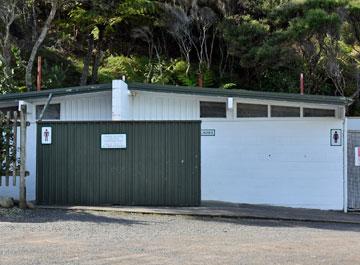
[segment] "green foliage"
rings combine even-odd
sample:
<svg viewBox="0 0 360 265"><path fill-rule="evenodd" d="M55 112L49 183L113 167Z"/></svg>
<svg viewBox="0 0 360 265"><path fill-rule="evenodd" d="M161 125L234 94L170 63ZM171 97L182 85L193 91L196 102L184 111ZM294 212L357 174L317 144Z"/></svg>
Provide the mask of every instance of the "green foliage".
<svg viewBox="0 0 360 265"><path fill-rule="evenodd" d="M246 67L250 67L256 65L256 55L258 47L262 45L268 35L269 26L262 22L252 19L248 16L244 16L239 19L241 20L230 18L223 24L224 39L229 45L229 53L234 56L240 58L240 62L241 66Z"/></svg>
<svg viewBox="0 0 360 265"><path fill-rule="evenodd" d="M12 56L14 59L14 65L10 66L5 66L0 60L0 94L4 94L14 92L18 92L21 83L17 80L18 75L23 72L24 68L24 66L23 62L21 58L20 49L15 46L13 46L11 50Z"/></svg>
<svg viewBox="0 0 360 265"><path fill-rule="evenodd" d="M288 30L290 36L297 40L302 40L300 39L308 38L314 35L320 35L324 36L328 34L334 35L338 33L341 23L340 19L338 14L332 13L328 13L322 9L309 9L304 18L297 18L290 22L290 26Z"/></svg>
<svg viewBox="0 0 360 265"><path fill-rule="evenodd" d="M80 78L80 74L82 65L77 65L78 63L77 61L71 58L67 58L62 56L62 54L52 49L42 49L39 53L43 59L43 67L42 86L46 89L57 88L76 85Z"/></svg>
<svg viewBox="0 0 360 265"><path fill-rule="evenodd" d="M131 81L140 82L145 82L146 64L147 66L148 61L146 57L142 57L132 56L128 57L122 56L111 56L106 59L104 65L100 69L100 82L108 82L114 79L121 79L124 74L126 76L127 80Z"/></svg>
<svg viewBox="0 0 360 265"><path fill-rule="evenodd" d="M149 70L150 66L152 68L151 75L152 73L151 80L150 78L151 83L168 84L174 83L173 82L174 76L173 78L174 68L176 63L177 62L173 60L167 61L164 59L160 59L160 60L156 62L151 65L151 63L147 64L148 72L150 72Z"/></svg>
<svg viewBox="0 0 360 265"><path fill-rule="evenodd" d="M199 5L195 5L193 1L133 0L112 1L96 0L83 0L81 1L68 1L64 7L58 10L57 17L39 54L46 60L43 72L43 81L46 88L64 87L78 85L85 61L90 66L88 75L91 75L94 67L100 64L98 82L106 82L126 76L129 81L196 86L199 70L203 76L204 85L208 87L216 87L222 84L227 89L236 88L269 91L298 92L299 74L304 73L307 93L334 95L337 90L329 72L329 64L337 67L346 84L344 94L348 96L360 89L356 78L360 71L360 0L270 0L216 1L206 0L198 1ZM17 17L10 31L10 42L16 49L12 52L10 67L0 66L0 93L14 92L24 85L24 64L21 57L28 58L34 38L39 32L34 32L32 16L32 3L35 7L39 31L46 18L48 6L40 1L33 3L19 1L19 7L25 14ZM199 41L205 21L211 21L210 17L216 17L216 23L209 24L205 34L205 45L199 45ZM134 30L148 28L142 38L134 38ZM175 18L171 21L182 21L172 25L172 33L169 26L169 14ZM4 36L4 24L0 21L0 36ZM96 82L96 74L93 78L87 78L88 82ZM190 24L189 29L182 26ZM185 32L177 35L173 32ZM4 52L0 47L0 56ZM34 68L33 76L37 75ZM213 53L209 52L213 46Z"/></svg>
<svg viewBox="0 0 360 265"><path fill-rule="evenodd" d="M227 83L223 85L222 88L227 89L236 89L237 87L238 86L234 83Z"/></svg>
<svg viewBox="0 0 360 265"><path fill-rule="evenodd" d="M209 69L205 70L205 71L203 75L204 83L204 87L215 87L216 82L215 80L215 76L214 72L210 69Z"/></svg>
<svg viewBox="0 0 360 265"><path fill-rule="evenodd" d="M13 162L16 162L16 150L14 150L13 145L14 136L12 128L12 124L11 122L7 123L7 118L4 113L0 112L0 178L4 172L9 171L11 170L11 166Z"/></svg>
<svg viewBox="0 0 360 265"><path fill-rule="evenodd" d="M175 63L174 69L174 73L176 81L181 85L188 86L196 86L197 81L197 77L196 76L195 71L190 71L190 75L186 75L187 64L185 61L179 60L179 61Z"/></svg>
<svg viewBox="0 0 360 265"><path fill-rule="evenodd" d="M49 65L45 60L43 67L43 87L47 89L55 88L59 88L60 87L65 83L66 77L67 75L68 67L67 67L61 63Z"/></svg>

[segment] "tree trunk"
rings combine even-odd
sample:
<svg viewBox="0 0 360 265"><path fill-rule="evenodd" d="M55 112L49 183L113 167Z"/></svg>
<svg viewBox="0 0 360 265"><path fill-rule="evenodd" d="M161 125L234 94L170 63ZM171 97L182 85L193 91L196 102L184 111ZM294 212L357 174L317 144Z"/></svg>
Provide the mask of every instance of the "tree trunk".
<svg viewBox="0 0 360 265"><path fill-rule="evenodd" d="M11 69L10 70L11 62L11 55L10 34L10 28L18 15L18 11L16 6L17 4L17 0L13 1L9 1L8 3L7 10L8 14L6 17L2 18L5 28L5 34L3 37L2 44L0 40L0 43L2 47L2 60L1 60L4 65L4 71L7 76L10 75Z"/></svg>
<svg viewBox="0 0 360 265"><path fill-rule="evenodd" d="M80 86L83 86L87 84L88 77L89 73L89 70L91 59L94 46L94 39L92 34L91 33L88 37L88 51L85 57L83 62L84 64L80 81Z"/></svg>
<svg viewBox="0 0 360 265"><path fill-rule="evenodd" d="M102 46L104 35L105 27L103 26L98 26L99 31L99 35L98 42L96 48L96 52L93 65L92 72L92 77L91 84L96 84L98 80L98 70L100 66L100 63L102 59L103 54L102 50Z"/></svg>
<svg viewBox="0 0 360 265"><path fill-rule="evenodd" d="M38 38L34 45L27 65L26 70L25 78L27 90L29 91L31 90L33 85L32 82L32 72L33 66L38 50L42 44L48 32L50 26L52 22L55 17L57 9L58 9L59 3L58 1L53 1L52 3L52 7L49 15L46 21Z"/></svg>
<svg viewBox="0 0 360 265"><path fill-rule="evenodd" d="M5 60L6 66L5 64L5 68L9 68L11 63L11 54L9 42L10 34L10 27L12 23L12 22L7 25L6 26L6 31L4 40L3 51L3 56Z"/></svg>
<svg viewBox="0 0 360 265"><path fill-rule="evenodd" d="M33 25L32 29L33 29L32 35L32 39L35 43L37 35L37 18L36 9L35 2L32 6L32 16L33 20L32 21Z"/></svg>

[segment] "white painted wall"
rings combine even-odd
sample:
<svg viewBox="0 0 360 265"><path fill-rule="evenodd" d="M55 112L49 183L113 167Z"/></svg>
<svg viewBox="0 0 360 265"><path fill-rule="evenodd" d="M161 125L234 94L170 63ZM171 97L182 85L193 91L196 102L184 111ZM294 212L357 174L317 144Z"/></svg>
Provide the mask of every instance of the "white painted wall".
<svg viewBox="0 0 360 265"><path fill-rule="evenodd" d="M201 128L216 129L216 137L202 136L202 198L206 200L218 200L243 203L258 204L267 204L296 207L326 209L343 209L343 147L330 146L330 129L337 128L342 128L342 121L337 119L308 120L304 119L282 120L246 120L242 120L222 122L218 121L204 121Z"/></svg>
<svg viewBox="0 0 360 265"><path fill-rule="evenodd" d="M356 130L360 131L360 117L347 117L347 126L348 130Z"/></svg>
<svg viewBox="0 0 360 265"><path fill-rule="evenodd" d="M135 92L135 95L130 97L131 106L131 115L134 120L198 120L200 115L199 112L199 102L198 98L194 96L173 94L158 93L144 92Z"/></svg>
<svg viewBox="0 0 360 265"><path fill-rule="evenodd" d="M112 120L199 120L199 101L196 96L164 93L156 93L140 91L129 91L126 83L120 80L114 80L113 85Z"/></svg>
<svg viewBox="0 0 360 265"><path fill-rule="evenodd" d="M111 97L112 95L111 91L104 91L106 92L101 92L89 94L82 94L70 96L55 98L51 103L61 103L61 120L73 121L94 120L112 120L111 110L112 112L112 101Z"/></svg>

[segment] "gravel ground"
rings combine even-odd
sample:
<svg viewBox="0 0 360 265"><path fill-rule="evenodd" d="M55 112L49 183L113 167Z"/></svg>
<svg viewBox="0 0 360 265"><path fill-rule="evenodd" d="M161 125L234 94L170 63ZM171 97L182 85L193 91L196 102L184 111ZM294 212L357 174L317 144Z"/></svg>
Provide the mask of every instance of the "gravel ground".
<svg viewBox="0 0 360 265"><path fill-rule="evenodd" d="M135 215L114 213L61 211L53 210L29 210L24 212L18 209L0 210L0 264L132 264L327 264L358 264L360 259L360 226L325 224L249 220L190 218L178 216Z"/></svg>

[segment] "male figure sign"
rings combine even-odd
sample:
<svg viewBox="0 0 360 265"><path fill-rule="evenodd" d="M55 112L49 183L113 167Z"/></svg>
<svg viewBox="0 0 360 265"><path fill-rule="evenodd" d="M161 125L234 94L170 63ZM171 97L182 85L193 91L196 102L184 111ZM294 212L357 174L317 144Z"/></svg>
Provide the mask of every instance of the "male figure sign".
<svg viewBox="0 0 360 265"><path fill-rule="evenodd" d="M42 144L51 144L52 142L52 128L50 127L42 127Z"/></svg>

